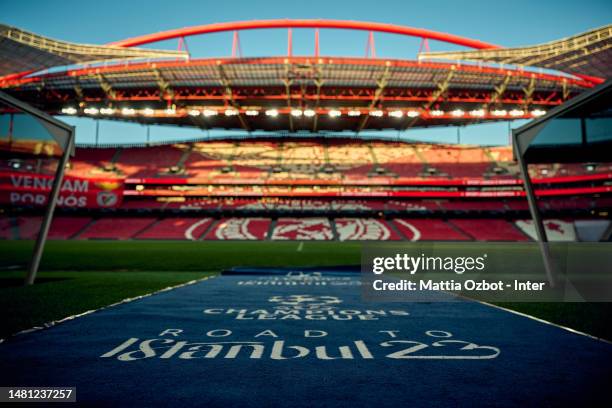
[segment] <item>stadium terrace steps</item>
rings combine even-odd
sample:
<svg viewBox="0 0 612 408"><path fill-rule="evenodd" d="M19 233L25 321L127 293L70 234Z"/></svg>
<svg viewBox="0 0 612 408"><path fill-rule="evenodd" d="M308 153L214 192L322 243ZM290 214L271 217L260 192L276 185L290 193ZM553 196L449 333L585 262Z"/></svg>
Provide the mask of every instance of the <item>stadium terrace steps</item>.
<svg viewBox="0 0 612 408"><path fill-rule="evenodd" d="M169 203L167 202L161 202L154 199L146 199L124 199L122 203L120 208L123 210L164 210Z"/></svg>
<svg viewBox="0 0 612 408"><path fill-rule="evenodd" d="M234 217L230 218L223 218L217 222L214 226L209 229L204 239L209 240L265 240L268 234L271 220L266 218L241 218Z"/></svg>
<svg viewBox="0 0 612 408"><path fill-rule="evenodd" d="M149 226L144 230L133 237L136 239L161 239L176 240L197 240L201 238L213 222L212 218L201 218L174 217L162 219L155 223Z"/></svg>
<svg viewBox="0 0 612 408"><path fill-rule="evenodd" d="M164 209L173 211L175 210L186 211L209 210L213 211L219 209L220 205L220 199L201 198L203 199L195 199L186 201L176 202L167 202Z"/></svg>
<svg viewBox="0 0 612 408"><path fill-rule="evenodd" d="M529 211L528 201L524 200L507 200L505 204L509 210L516 211Z"/></svg>
<svg viewBox="0 0 612 408"><path fill-rule="evenodd" d="M54 216L49 232L48 238L61 240L73 238L81 231L85 229L92 220L91 217L78 216L74 217L64 216Z"/></svg>
<svg viewBox="0 0 612 408"><path fill-rule="evenodd" d="M79 176L86 176L99 175L108 171L106 170L112 168L113 158L117 151L117 148L76 148L75 157L71 160L68 174Z"/></svg>
<svg viewBox="0 0 612 408"><path fill-rule="evenodd" d="M379 220L371 218L339 218L334 221L338 236L338 240L342 241L353 240L374 240L378 241L383 240L391 240L395 241L404 239L396 231L395 229L390 227L388 223L384 220Z"/></svg>
<svg viewBox="0 0 612 408"><path fill-rule="evenodd" d="M326 218L279 218L270 238L272 240L331 240L334 238L330 223L330 221Z"/></svg>
<svg viewBox="0 0 612 408"><path fill-rule="evenodd" d="M497 218L457 218L448 220L428 218L395 218L389 221L378 218L359 218L343 217L332 219L325 217L295 218L284 217L277 219L250 217L230 217L217 220L210 217L137 217L133 218L112 216L96 219L84 216L72 216L60 215L54 218L49 234L49 239L184 240L267 240L372 241L398 240L419 241L508 241L517 242L535 239L535 233L531 220L520 219L513 221ZM42 218L38 216L0 216L0 239L36 239ZM544 222L550 241L575 241L577 237L575 223L567 219L547 218Z"/></svg>
<svg viewBox="0 0 612 408"><path fill-rule="evenodd" d="M317 211L325 214L330 211L345 213L350 216L352 212L421 212L425 211L443 213L453 212L468 213L503 213L509 211L528 211L528 206L526 200L521 198L491 200L487 199L436 200L432 199L391 199L387 200L377 199L351 199L303 198L265 197L257 198L232 198L228 197L210 198L189 198L183 201L158 201L156 197L146 198L128 196L123 201L120 210L167 211L179 211L196 210L219 211L269 211L292 212ZM568 199L562 200L540 199L541 209L546 210L581 210L593 208L609 208L612 201L603 198L595 199L591 198L577 199Z"/></svg>
<svg viewBox="0 0 612 408"><path fill-rule="evenodd" d="M0 238L7 239L35 239L38 235L42 221L42 216L20 216L18 217L4 217L0 218ZM48 239L68 239L73 238L91 222L92 218L79 216L72 217L66 216L54 216L48 235Z"/></svg>
<svg viewBox="0 0 612 408"><path fill-rule="evenodd" d="M565 199L555 198L549 199L545 201L547 205L548 209L560 211L565 210L590 209L593 205L593 201L591 198L581 197L570 197Z"/></svg>
<svg viewBox="0 0 612 408"><path fill-rule="evenodd" d="M439 211L440 207L437 201L431 200L388 200L386 203L386 210L404 211L408 212L421 211Z"/></svg>
<svg viewBox="0 0 612 408"><path fill-rule="evenodd" d="M108 148L77 148L76 156L71 162L70 174L84 176L114 171L130 177L162 177L169 174L168 170L174 166L182 176L209 179L219 176L243 179L288 179L321 178L338 180L351 179L355 180L366 179L378 168L386 170L384 177L429 178L499 178L518 177L518 168L513 159L511 147L480 147L461 145L440 145L421 143L410 144L406 143L375 141L364 143L349 139L290 139L280 142L264 139L240 140L227 140L142 147ZM550 177L588 174L583 165L546 165L530 166L530 172L537 177ZM612 172L612 166L608 163L597 167L596 172ZM500 168L503 173L495 174L494 168Z"/></svg>
<svg viewBox="0 0 612 408"><path fill-rule="evenodd" d="M15 233L15 229L12 217L0 217L0 239L13 239L17 238Z"/></svg>
<svg viewBox="0 0 612 408"><path fill-rule="evenodd" d="M594 199L594 204L597 208L608 209L612 209L612 196L610 197L599 197Z"/></svg>
<svg viewBox="0 0 612 408"><path fill-rule="evenodd" d="M478 241L511 241L515 242L520 241L529 241L528 237L520 231L511 223L507 221L498 219L453 219L448 221L463 232L469 235Z"/></svg>
<svg viewBox="0 0 612 408"><path fill-rule="evenodd" d="M156 218L144 217L145 218L131 217L106 217L97 220L88 226L78 237L80 239L115 239L122 240L132 238L151 224L156 221Z"/></svg>
<svg viewBox="0 0 612 408"><path fill-rule="evenodd" d="M438 201L438 205L442 210L451 211L469 212L476 211L504 212L506 208L503 201L499 200L495 201L477 200L471 201L463 200L459 200L451 201L445 200L443 201Z"/></svg>
<svg viewBox="0 0 612 408"><path fill-rule="evenodd" d="M15 222L15 227L17 230L19 239L34 239L37 235L40 229L42 221L42 217L29 217L16 217Z"/></svg>
<svg viewBox="0 0 612 408"><path fill-rule="evenodd" d="M465 241L471 239L463 233L455 229L445 221L438 219L411 219L400 218L392 220L398 229L408 240L419 241L433 241L437 240L446 241Z"/></svg>
<svg viewBox="0 0 612 408"><path fill-rule="evenodd" d="M117 151L121 153L115 159L114 165L120 172L129 177L137 177L141 178L150 177L157 177L160 173L165 172L179 161L183 152L173 146L151 146L149 147L131 147L133 148L124 147Z"/></svg>

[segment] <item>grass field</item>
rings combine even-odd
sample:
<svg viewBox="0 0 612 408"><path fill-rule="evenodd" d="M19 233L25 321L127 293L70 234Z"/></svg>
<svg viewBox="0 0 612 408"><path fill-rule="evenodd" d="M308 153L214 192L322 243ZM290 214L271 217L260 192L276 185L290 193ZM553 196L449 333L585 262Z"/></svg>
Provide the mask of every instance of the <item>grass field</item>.
<svg viewBox="0 0 612 408"><path fill-rule="evenodd" d="M22 286L25 266L30 257L33 243L28 241L0 241L0 286L0 307L3 314L0 338L28 328L117 302L126 298L137 296L220 272L225 268L236 266L296 266L359 265L361 243L309 242L300 246L298 242L201 242L165 241L50 241L47 246L36 285L28 287ZM612 339L612 303L505 303L500 305L603 338Z"/></svg>

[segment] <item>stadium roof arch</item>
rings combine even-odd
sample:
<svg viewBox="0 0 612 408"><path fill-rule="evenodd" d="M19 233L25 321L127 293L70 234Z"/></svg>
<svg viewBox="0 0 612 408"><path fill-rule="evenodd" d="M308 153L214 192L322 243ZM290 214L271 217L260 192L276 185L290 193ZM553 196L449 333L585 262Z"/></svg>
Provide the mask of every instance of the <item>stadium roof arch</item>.
<svg viewBox="0 0 612 408"><path fill-rule="evenodd" d="M375 58L373 32L380 32L419 37L424 41L437 40L486 52L504 50L498 46L478 40L417 28L389 24L338 20L298 20L278 19L211 24L161 32L110 43L108 50L139 50L132 47L175 38L182 44L187 36L234 31L231 57L130 62L125 60L101 65L73 67L55 72L0 77L0 88L51 113L98 117L138 122L195 126L205 129L216 128L271 131L351 131L395 129L444 125L462 125L482 122L536 117L598 83L599 78L530 69L455 62L427 62L419 60ZM236 53L239 30L288 28L287 55L245 59ZM370 54L362 59L319 55L319 30L329 28L367 31ZM292 52L292 28L315 29L315 53L310 56L294 56Z"/></svg>

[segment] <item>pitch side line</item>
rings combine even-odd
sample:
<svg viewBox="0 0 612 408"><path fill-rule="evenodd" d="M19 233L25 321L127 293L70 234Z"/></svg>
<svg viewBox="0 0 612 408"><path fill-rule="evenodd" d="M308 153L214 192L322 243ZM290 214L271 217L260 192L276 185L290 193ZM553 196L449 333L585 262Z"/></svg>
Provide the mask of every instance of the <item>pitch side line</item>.
<svg viewBox="0 0 612 408"><path fill-rule="evenodd" d="M500 306L480 300L454 294L458 297L460 297L466 300L472 301L494 308L510 313L533 320L538 322L544 324L556 327L563 330L568 331L574 334L585 336L594 340L597 340L608 344L612 344L612 341L602 338L580 331L564 326L542 319L533 316L525 313L520 312Z"/></svg>
<svg viewBox="0 0 612 408"><path fill-rule="evenodd" d="M9 338L50 328L59 324L100 311L120 305L128 303L162 293L174 290L183 287L188 286L216 277L216 275L212 275L197 279L173 286L171 286L146 294L134 297L128 298L122 300L100 308L90 310L74 315L57 320L44 323L42 326L36 326L29 329L26 329L13 334L6 338L0 338L0 344L4 343Z"/></svg>

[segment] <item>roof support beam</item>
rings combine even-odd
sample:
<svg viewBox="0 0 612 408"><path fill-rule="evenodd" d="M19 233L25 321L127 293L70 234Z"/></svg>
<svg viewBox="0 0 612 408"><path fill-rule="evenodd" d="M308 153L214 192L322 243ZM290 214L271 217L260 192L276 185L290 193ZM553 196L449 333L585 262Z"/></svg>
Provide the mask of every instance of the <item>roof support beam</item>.
<svg viewBox="0 0 612 408"><path fill-rule="evenodd" d="M116 99L116 93L113 89L109 81L105 78L103 74L97 74L96 77L98 80L100 84L100 86L106 95L107 99L112 100Z"/></svg>
<svg viewBox="0 0 612 408"><path fill-rule="evenodd" d="M315 78L314 82L316 87L315 102L314 109L316 113L313 119L313 126L312 131L316 133L318 126L318 109L320 105L321 88L324 84L324 80L321 79L322 75L322 66L319 64L314 67ZM318 47L318 33L317 35L317 49Z"/></svg>
<svg viewBox="0 0 612 408"><path fill-rule="evenodd" d="M532 76L529 83L527 87L523 87L523 91L525 95L525 99L524 106L525 109L528 109L530 104L531 104L533 95L534 92L536 87L536 83L535 76Z"/></svg>
<svg viewBox="0 0 612 408"><path fill-rule="evenodd" d="M502 97L507 88L508 85L511 79L511 75L506 75L503 80L500 84L494 87L494 91L491 94L489 102L483 105L483 109L487 109L491 104L497 104Z"/></svg>
<svg viewBox="0 0 612 408"><path fill-rule="evenodd" d="M83 90L80 84L80 80L79 77L76 77L75 80L74 89L78 103L79 103L80 106L82 102L83 104L84 96Z"/></svg>
<svg viewBox="0 0 612 408"><path fill-rule="evenodd" d="M323 81L317 78L315 81L316 91L315 100L315 104L314 108L315 112L318 112L318 110L320 103L320 91L323 84ZM313 119L313 127L312 131L315 132L317 131L318 121L318 113L315 113L315 115Z"/></svg>
<svg viewBox="0 0 612 408"><path fill-rule="evenodd" d="M289 128L289 132L294 132L293 117L291 114L292 104L291 103L291 91L292 79L289 78L289 65L286 65L286 78L282 80L285 87L285 93L287 101L287 105L289 109L290 113L288 116Z"/></svg>
<svg viewBox="0 0 612 408"><path fill-rule="evenodd" d="M565 79L562 83L562 97L564 101L568 99L570 95L570 92L567 81Z"/></svg>
<svg viewBox="0 0 612 408"><path fill-rule="evenodd" d="M242 128L246 131L250 133L251 129L244 115L240 110L240 105L235 101L231 84L227 77L223 67L220 65L218 65L219 74L221 79L221 84L225 89L226 99L232 107L238 111L238 115L237 116Z"/></svg>
<svg viewBox="0 0 612 408"><path fill-rule="evenodd" d="M423 105L423 109L426 111L430 109L433 104L438 101L438 100L448 89L455 72L455 68L456 67L452 66L444 80L436 85L437 89L433 92L431 98L428 102ZM414 118L410 118L408 122L404 127L403 130L407 130L416 124L420 117L416 117Z"/></svg>
<svg viewBox="0 0 612 408"><path fill-rule="evenodd" d="M164 77L161 72L157 69L153 69L156 79L156 81L160 91L160 100L167 100L172 101L174 98L174 92L170 84Z"/></svg>
<svg viewBox="0 0 612 408"><path fill-rule="evenodd" d="M368 111L374 108L378 103L380 101L388 82L390 74L390 67L391 66L387 65L381 77L376 81L377 85L377 88L374 93L373 98L368 107ZM366 116L362 118L356 130L357 133L363 130L366 126L369 119L369 113Z"/></svg>

